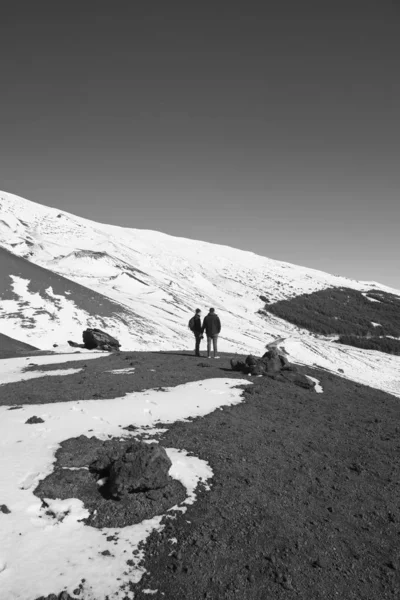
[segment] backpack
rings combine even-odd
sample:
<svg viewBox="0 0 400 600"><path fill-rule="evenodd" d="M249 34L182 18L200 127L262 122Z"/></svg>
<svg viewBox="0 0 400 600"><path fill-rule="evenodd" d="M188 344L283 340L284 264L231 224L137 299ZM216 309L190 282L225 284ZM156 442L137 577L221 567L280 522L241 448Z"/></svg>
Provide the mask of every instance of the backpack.
<svg viewBox="0 0 400 600"><path fill-rule="evenodd" d="M189 321L188 326L191 331L194 332L195 322L195 318L193 315Z"/></svg>

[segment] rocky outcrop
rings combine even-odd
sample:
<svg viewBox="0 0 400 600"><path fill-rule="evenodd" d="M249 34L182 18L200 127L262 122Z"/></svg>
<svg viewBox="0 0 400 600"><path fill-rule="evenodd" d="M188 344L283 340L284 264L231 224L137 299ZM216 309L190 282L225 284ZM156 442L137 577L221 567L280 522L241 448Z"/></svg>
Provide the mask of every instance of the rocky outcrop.
<svg viewBox="0 0 400 600"><path fill-rule="evenodd" d="M39 483L34 492L46 505L49 499L79 498L90 514L84 521L87 525L98 528L111 527L124 527L138 523L164 513L184 500L186 496L186 490L182 484L168 475L171 463L164 448L157 444L148 444L130 439L111 439L106 441L80 436L63 442L57 451L54 471Z"/></svg>
<svg viewBox="0 0 400 600"><path fill-rule="evenodd" d="M127 494L159 489L165 487L170 480L168 472L172 464L164 448L156 443L148 444L133 440L127 448L123 448L118 452L104 452L95 462L90 465L90 470L96 472L100 475L108 478L107 485L109 492L113 497L120 498Z"/></svg>
<svg viewBox="0 0 400 600"><path fill-rule="evenodd" d="M76 347L88 349L88 350L97 349L108 351L118 351L121 345L118 340L105 332L101 330L94 328L88 328L82 333L83 345L68 339L68 344L72 347Z"/></svg>

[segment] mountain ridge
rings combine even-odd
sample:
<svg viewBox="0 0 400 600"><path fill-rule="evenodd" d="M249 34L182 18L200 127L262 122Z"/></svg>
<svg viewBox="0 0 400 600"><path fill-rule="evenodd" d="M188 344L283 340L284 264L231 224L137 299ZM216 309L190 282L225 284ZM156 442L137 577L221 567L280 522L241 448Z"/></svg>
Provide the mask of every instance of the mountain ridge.
<svg viewBox="0 0 400 600"><path fill-rule="evenodd" d="M79 336L86 326L105 328L128 350L177 350L193 346L193 337L186 324L196 307L207 310L212 305L222 318L220 342L221 351L260 354L271 339L284 337L286 351L294 362L318 365L332 371L343 370L346 376L396 394L400 392L400 372L397 357L385 357L385 369L378 361L380 354L339 345L333 346L331 341L263 310L266 296L271 303L330 288L346 287L365 293L372 288L400 295L399 291L375 282L358 281L278 261L237 249L146 230L132 229L98 223L0 191L0 246L32 267L33 272L15 280L15 272L8 272L8 285L20 291L16 302L28 309L43 302L51 303L47 291L55 274L80 286L73 294L65 295L63 290L57 302L69 307L62 318L68 336ZM49 349L63 334L60 318L57 333L50 318L40 328L31 317L32 328L24 327L21 320L7 318L7 312L15 310L4 295L0 300L3 322L1 332L41 349ZM91 311L79 312L80 295L100 294L102 304L116 306L101 321L94 302ZM34 265L46 270L48 279L34 296ZM74 322L73 332L68 325L68 319ZM127 312L131 318L123 320Z"/></svg>
<svg viewBox="0 0 400 600"><path fill-rule="evenodd" d="M342 280L355 282L367 286L371 286L376 285L380 288L400 294L400 290L391 287L372 280L356 280L345 276L330 274L321 270L309 267L305 267L284 261L273 259L260 255L249 250L244 250L231 246L213 243L181 236L176 236L157 230L131 228L94 221L53 207L48 207L21 197L0 190L0 211L5 210L26 225L27 223L15 217L15 210L12 209L14 204L20 205L20 210L24 211L33 207L42 215L47 217L51 214L54 218L65 217L90 226L94 226L100 230L105 228L115 232L122 231L132 231L136 233L149 234L169 240L183 241L191 244L200 244L205 247L222 249L230 251L244 256L248 259L255 258L260 258L275 264L283 266L283 268L294 268L308 273L317 274L338 278ZM0 222L4 219L0 216Z"/></svg>

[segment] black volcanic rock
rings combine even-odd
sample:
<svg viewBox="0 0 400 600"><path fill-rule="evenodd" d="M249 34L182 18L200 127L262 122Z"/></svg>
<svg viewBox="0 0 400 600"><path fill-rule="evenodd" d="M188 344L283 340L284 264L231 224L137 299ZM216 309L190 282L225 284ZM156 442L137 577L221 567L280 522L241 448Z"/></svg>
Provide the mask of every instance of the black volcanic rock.
<svg viewBox="0 0 400 600"><path fill-rule="evenodd" d="M168 475L171 463L163 447L156 444L147 444L130 439L125 440L113 439L103 441L93 437L80 436L63 442L56 454L56 461L54 471L39 483L34 493L45 502L49 498L65 499L70 498L80 498L90 514L84 523L96 528L129 526L163 513L182 502L186 496L186 490L182 484Z"/></svg>
<svg viewBox="0 0 400 600"><path fill-rule="evenodd" d="M119 451L115 448L108 452L101 453L98 459L90 465L90 469L108 477L107 487L112 497L121 497L129 493L142 492L163 488L167 485L170 479L168 472L172 464L164 448L156 443L148 444L133 440L126 446L122 446Z"/></svg>
<svg viewBox="0 0 400 600"><path fill-rule="evenodd" d="M84 331L82 335L83 339L84 347L90 350L98 348L98 349L111 350L119 350L120 344L118 340L105 332L95 328L91 329L89 328Z"/></svg>
<svg viewBox="0 0 400 600"><path fill-rule="evenodd" d="M44 423L44 420L41 418L36 416L32 416L24 423L27 424L35 424Z"/></svg>
<svg viewBox="0 0 400 600"><path fill-rule="evenodd" d="M291 371L294 373L298 370L293 364L292 366L284 355L276 348L272 347L260 358L253 355L248 355L244 361L239 361L231 360L231 369L255 376L262 375L274 376L279 374L283 371Z"/></svg>

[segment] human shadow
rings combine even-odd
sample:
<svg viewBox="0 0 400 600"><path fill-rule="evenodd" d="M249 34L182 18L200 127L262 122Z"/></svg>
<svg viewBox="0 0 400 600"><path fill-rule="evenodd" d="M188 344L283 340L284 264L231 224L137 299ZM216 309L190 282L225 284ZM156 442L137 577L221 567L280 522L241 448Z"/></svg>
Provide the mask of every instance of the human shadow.
<svg viewBox="0 0 400 600"><path fill-rule="evenodd" d="M201 356L196 356L196 355L189 352L186 353L182 352L162 351L160 351L155 353L156 354L163 354L175 356L185 356L195 358L206 358Z"/></svg>

